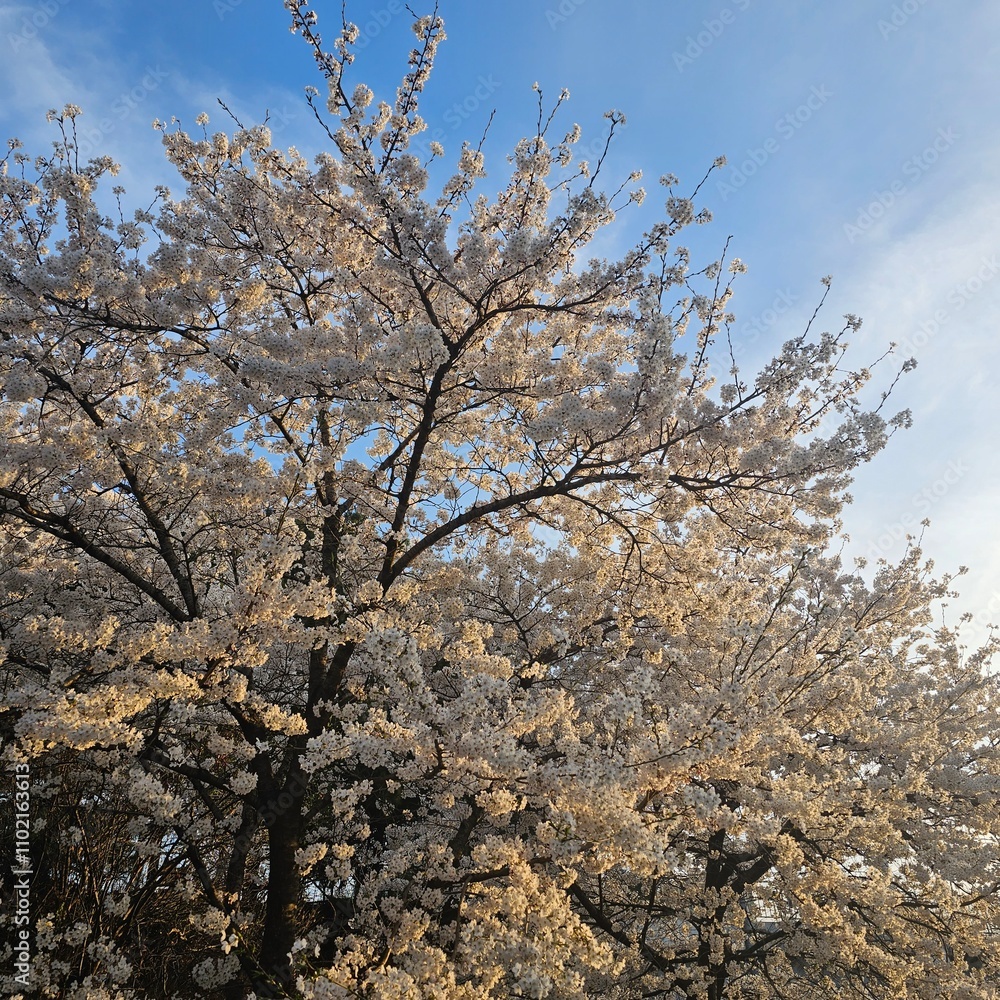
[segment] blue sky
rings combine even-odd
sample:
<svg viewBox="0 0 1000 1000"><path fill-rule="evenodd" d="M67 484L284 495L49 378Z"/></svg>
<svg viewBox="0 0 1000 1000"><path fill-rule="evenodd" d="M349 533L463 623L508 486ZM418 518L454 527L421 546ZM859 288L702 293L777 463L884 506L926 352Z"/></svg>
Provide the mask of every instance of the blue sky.
<svg viewBox="0 0 1000 1000"><path fill-rule="evenodd" d="M712 209L716 221L691 238L696 261L718 254L726 239L750 268L735 297L736 331L748 339L747 359L762 358L801 330L822 293L821 277L834 276L823 327L837 327L847 311L865 318L852 355L856 366L868 363L893 339L919 366L900 384L896 408L911 407L916 423L855 480L855 503L845 518L852 554L899 556L905 533L932 519L923 544L941 570L970 565L948 617L966 610L977 617L969 638L982 638L986 620L1000 621L1000 465L995 444L1000 406L994 383L1000 364L1000 186L994 182L1000 150L1000 6L987 0L724 0L502 0L440 0L447 36L423 108L451 156L465 139L477 140L492 110L497 112L487 147L502 178L502 155L535 121L534 81L553 99L564 86L572 92L565 119L583 125L583 144L600 143L609 107L629 117L608 163L609 179L643 169L651 196L599 249L614 254L653 216L656 177L671 171L690 189L720 153L730 162L702 188L701 204ZM302 99L303 86L319 82L307 47L290 33L281 0L30 0L0 3L0 132L40 152L53 136L44 111L71 101L82 105L84 141L123 162L123 179L135 204L146 201L155 183L174 183L149 123L176 116L189 125L202 110L224 128L217 97L249 124L270 113L276 142L314 153L322 144ZM412 40L402 0L348 0L348 15L363 31L354 74L382 95L392 95ZM340 0L316 0L321 27L339 23Z"/></svg>

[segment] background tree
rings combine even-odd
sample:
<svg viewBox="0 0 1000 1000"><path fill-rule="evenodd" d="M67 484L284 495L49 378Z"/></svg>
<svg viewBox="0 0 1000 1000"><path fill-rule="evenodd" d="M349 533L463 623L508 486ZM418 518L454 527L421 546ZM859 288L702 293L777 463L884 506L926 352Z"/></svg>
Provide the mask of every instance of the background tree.
<svg viewBox="0 0 1000 1000"><path fill-rule="evenodd" d="M728 302L740 262L721 259L695 272L677 236L706 217L666 179L666 213L620 261L586 260L584 249L640 192L635 175L610 195L596 187L599 166L575 162L576 126L561 139L540 95L536 132L515 147L505 188L485 196L482 150L467 145L438 196L428 195L429 169L406 150L423 126L417 106L444 29L436 15L418 19L409 69L391 105L346 82L354 26L325 49L310 11L290 2L293 25L313 48L329 94L309 98L331 145L314 166L272 147L266 126L196 136L164 126L163 143L186 188L130 220L105 215L99 191L115 164L79 158L73 106L52 115L61 135L50 156L32 160L12 146L0 189L0 496L5 757L28 756L36 786L38 978L51 996L158 996L467 997L989 996L996 973L997 702L986 656L963 657L952 632L930 630L930 602L946 593L913 552L866 584L829 553L851 470L878 451L907 414L886 421L858 400L870 372L844 369L847 333L803 333L747 381L730 359Z"/></svg>

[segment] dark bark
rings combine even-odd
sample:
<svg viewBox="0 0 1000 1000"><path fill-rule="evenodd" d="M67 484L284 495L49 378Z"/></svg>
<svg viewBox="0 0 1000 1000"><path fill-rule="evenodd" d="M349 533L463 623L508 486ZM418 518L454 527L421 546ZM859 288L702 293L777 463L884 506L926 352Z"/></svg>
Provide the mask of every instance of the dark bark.
<svg viewBox="0 0 1000 1000"><path fill-rule="evenodd" d="M291 996L294 979L289 955L298 933L301 899L301 878L295 860L295 854L301 844L304 813L303 806L306 787L306 776L299 765L299 750L295 748L289 751L290 759L286 777L278 794L265 804L262 810L262 818L267 828L269 853L267 895L262 936L258 960L259 971L252 986L259 997L274 998Z"/></svg>
<svg viewBox="0 0 1000 1000"><path fill-rule="evenodd" d="M720 960L712 958L710 937L715 929L720 925L725 913L725 905L714 910L699 927L700 938L697 963L702 970L707 982L707 1000L724 1000L726 981L726 958L724 954ZM725 846L726 834L721 830L713 833L708 840L708 857L706 866L705 883L706 890L712 894L723 889L726 884Z"/></svg>

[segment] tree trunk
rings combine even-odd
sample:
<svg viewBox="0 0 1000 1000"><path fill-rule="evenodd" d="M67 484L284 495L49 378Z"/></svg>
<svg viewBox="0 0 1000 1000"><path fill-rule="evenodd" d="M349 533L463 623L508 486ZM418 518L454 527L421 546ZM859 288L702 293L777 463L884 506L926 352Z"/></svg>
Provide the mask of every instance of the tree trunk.
<svg viewBox="0 0 1000 1000"><path fill-rule="evenodd" d="M295 855L300 845L306 778L300 767L297 751L291 750L293 757L280 793L263 808L262 817L268 829L269 863L265 916L258 962L260 971L253 985L258 996L270 998L292 996L293 978L289 954L297 936L299 907L301 896L301 877L295 862Z"/></svg>
<svg viewBox="0 0 1000 1000"><path fill-rule="evenodd" d="M720 962L712 959L711 936L719 927L725 915L726 906L720 906L702 922L699 928L701 939L698 950L698 962L707 981L707 1000L725 1000L725 990L727 977L725 954ZM706 860L705 886L707 892L713 895L725 887L727 880L724 863L726 834L722 829L712 833L708 841L708 856Z"/></svg>
<svg viewBox="0 0 1000 1000"><path fill-rule="evenodd" d="M240 909L240 904L246 873L247 858L255 831L258 825L257 810L252 806L245 803L240 826L236 832L233 848L226 868L225 883L228 904L236 910ZM243 1000L245 993L239 976L224 987L223 994L226 1000ZM252 974L248 971L252 966L247 955L239 954L244 973L252 978Z"/></svg>

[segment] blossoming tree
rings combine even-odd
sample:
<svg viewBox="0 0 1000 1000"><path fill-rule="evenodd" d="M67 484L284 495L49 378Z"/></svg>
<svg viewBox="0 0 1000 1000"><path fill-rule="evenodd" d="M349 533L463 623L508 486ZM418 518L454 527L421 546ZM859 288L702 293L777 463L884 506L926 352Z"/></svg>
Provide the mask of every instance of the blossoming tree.
<svg viewBox="0 0 1000 1000"><path fill-rule="evenodd" d="M52 115L61 135L50 156L31 160L13 143L0 182L0 627L3 756L29 762L32 779L32 983L43 995L80 998L297 996L313 998L990 997L998 976L998 699L986 652L965 656L951 631L931 629L930 603L947 592L914 550L866 583L830 553L850 471L878 451L905 414L887 421L858 402L869 372L844 369L844 330L792 338L754 378L740 375L729 340L728 298L740 262L720 260L695 272L678 236L704 218L667 177L666 213L620 261L587 260L584 249L627 203L643 200L633 178L608 195L548 114L512 152L507 186L487 197L483 153L467 145L439 194L428 194L430 168L407 150L423 126L417 107L444 29L436 15L419 19L409 69L391 105L348 83L353 25L325 48L311 13L289 2L293 26L313 48L329 94L309 98L331 145L315 164L273 148L265 126L197 136L164 126L163 146L186 187L131 219L106 214L109 159L79 159L72 106Z"/></svg>

